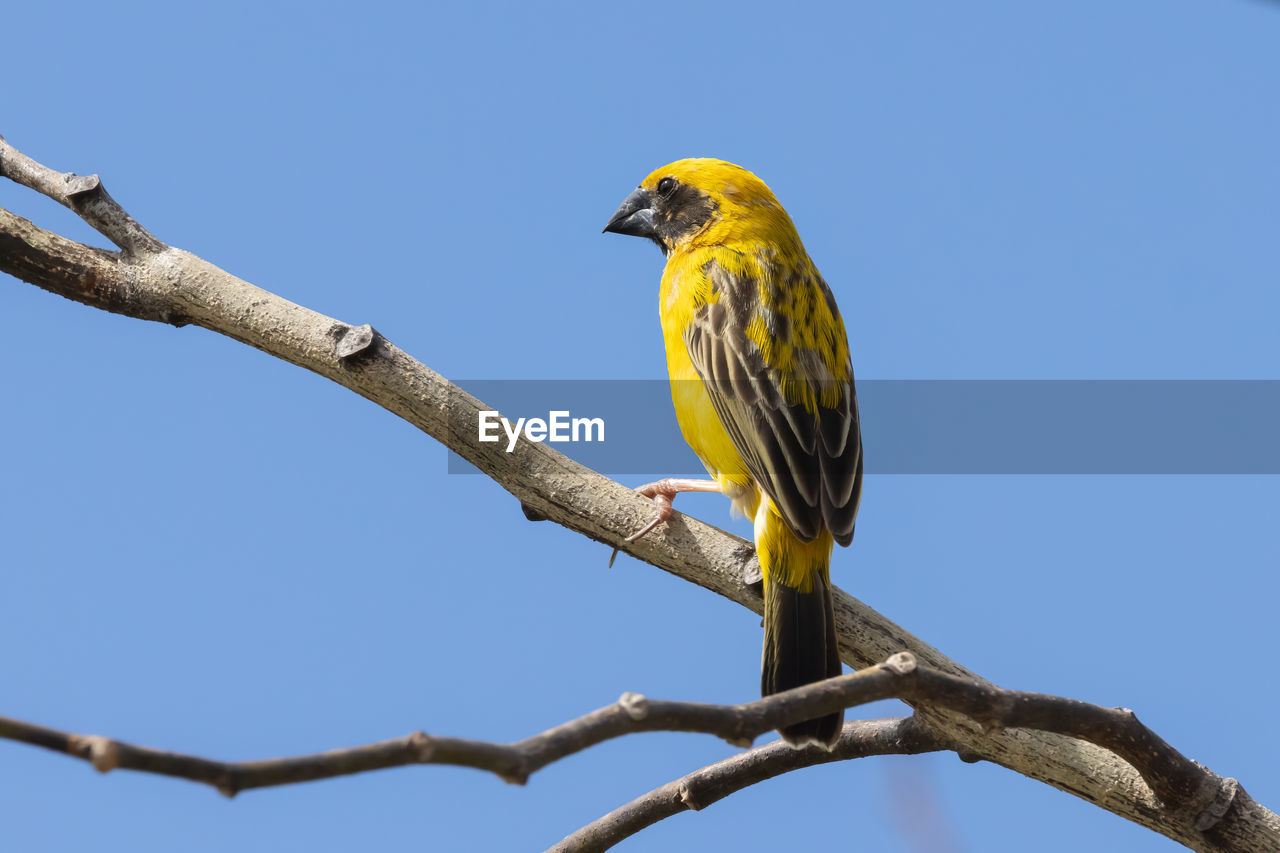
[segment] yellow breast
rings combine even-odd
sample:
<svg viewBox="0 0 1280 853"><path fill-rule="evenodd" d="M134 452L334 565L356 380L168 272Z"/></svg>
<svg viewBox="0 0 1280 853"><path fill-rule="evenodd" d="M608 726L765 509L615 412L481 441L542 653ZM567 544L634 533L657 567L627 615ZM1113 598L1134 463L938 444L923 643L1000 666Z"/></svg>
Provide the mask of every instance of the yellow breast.
<svg viewBox="0 0 1280 853"><path fill-rule="evenodd" d="M716 300L709 280L702 268L712 254L705 252L692 252L670 259L664 272L660 289L660 312L674 407L683 436L706 467L710 475L721 483L722 488L749 517L754 511L754 497L746 498L745 492L755 493L754 483L729 435L723 427L688 353L684 334L698 307Z"/></svg>

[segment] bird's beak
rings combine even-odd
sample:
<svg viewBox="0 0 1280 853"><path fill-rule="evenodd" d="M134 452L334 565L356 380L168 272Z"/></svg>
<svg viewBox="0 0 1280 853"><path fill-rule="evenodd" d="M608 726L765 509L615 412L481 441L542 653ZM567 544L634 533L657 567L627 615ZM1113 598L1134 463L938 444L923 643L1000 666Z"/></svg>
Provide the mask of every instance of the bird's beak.
<svg viewBox="0 0 1280 853"><path fill-rule="evenodd" d="M620 234L652 238L656 237L654 226L654 214L651 197L648 191L643 188L637 188L623 202L614 213L604 228L603 233L611 232Z"/></svg>

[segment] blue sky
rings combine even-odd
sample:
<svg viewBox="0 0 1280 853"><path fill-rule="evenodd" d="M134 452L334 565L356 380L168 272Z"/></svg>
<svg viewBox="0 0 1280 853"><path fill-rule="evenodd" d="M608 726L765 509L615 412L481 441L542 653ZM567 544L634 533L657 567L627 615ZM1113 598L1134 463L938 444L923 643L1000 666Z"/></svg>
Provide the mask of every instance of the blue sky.
<svg viewBox="0 0 1280 853"><path fill-rule="evenodd" d="M100 173L114 196L159 236L269 290L351 323L368 323L446 377L512 379L659 379L665 370L655 304L661 258L651 245L598 233L617 203L652 168L683 156L722 156L760 173L784 202L843 308L858 376L870 379L1280 379L1280 242L1274 238L1280 185L1280 6L1247 0L1034 3L961 3L524 5L224 4L201 11L168 4L26 4L6 11L3 135L55 169ZM747 611L626 557L607 570L608 549L552 525L525 523L513 498L484 478L449 475L440 445L339 387L217 335L108 316L6 278L0 287L9 365L1 384L0 714L232 760L311 752L414 731L514 740L614 700L623 690L709 702L751 699L758 681L759 620ZM836 583L998 684L1132 708L1163 737L1275 808L1280 802L1271 716L1280 693L1260 665L1275 646L1278 479L1256 476L880 476L868 478L855 545L835 555ZM522 789L470 770L413 768L223 798L198 785L122 772L101 778L81 762L0 742L0 841L12 850L538 850L615 806L733 750L705 736L643 735L604 745L540 772ZM656 826L619 848L628 851L818 845L830 850L1173 850L1172 842L1009 771L943 756L867 760L797 773ZM81 240L102 241L58 206L5 182L0 204ZM688 496L681 508L745 534L717 496ZM908 799L923 799L934 840L922 846L901 817Z"/></svg>

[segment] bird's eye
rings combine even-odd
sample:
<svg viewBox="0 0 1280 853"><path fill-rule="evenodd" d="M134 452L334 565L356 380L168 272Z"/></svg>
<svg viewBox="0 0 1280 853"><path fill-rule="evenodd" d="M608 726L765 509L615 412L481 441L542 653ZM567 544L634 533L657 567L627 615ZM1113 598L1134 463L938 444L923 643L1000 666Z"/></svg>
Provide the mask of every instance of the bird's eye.
<svg viewBox="0 0 1280 853"><path fill-rule="evenodd" d="M657 190L660 196L667 197L674 191L677 183L675 179L671 177L664 177L657 183Z"/></svg>

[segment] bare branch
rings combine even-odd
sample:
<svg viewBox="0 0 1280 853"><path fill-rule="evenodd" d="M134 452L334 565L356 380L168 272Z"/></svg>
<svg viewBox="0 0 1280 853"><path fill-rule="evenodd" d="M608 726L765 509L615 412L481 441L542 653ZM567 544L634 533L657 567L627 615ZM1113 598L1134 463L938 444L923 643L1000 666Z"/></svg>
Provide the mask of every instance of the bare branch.
<svg viewBox="0 0 1280 853"><path fill-rule="evenodd" d="M0 174L40 193L67 207L80 216L89 225L112 241L127 255L153 254L165 248L164 244L132 218L108 193L97 175L81 176L70 173L59 173L33 160L15 149L0 135Z"/></svg>
<svg viewBox="0 0 1280 853"><path fill-rule="evenodd" d="M0 736L63 752L87 760L102 773L119 767L175 776L209 784L230 795L245 789L293 783L409 764L448 764L485 769L518 784L546 765L608 739L643 731L682 731L714 734L736 745L747 745L767 731L842 708L890 698L959 711L991 732L1010 727L1031 728L1074 736L1122 755L1158 795L1169 813L1189 811L1188 819L1205 831L1218 824L1240 786L1190 761L1140 723L1131 711L1105 708L1065 698L1002 689L973 678L962 678L919 666L910 653L898 653L885 662L864 670L739 705L714 705L649 699L629 692L613 704L511 745L430 736L419 731L400 739L302 757L252 762L222 762L150 749L102 737L75 735L0 717ZM932 749L951 748L931 732L912 741Z"/></svg>
<svg viewBox="0 0 1280 853"><path fill-rule="evenodd" d="M615 703L518 742L503 744L428 735L420 731L401 738L305 756L248 762L225 762L144 747L100 736L78 735L0 716L0 737L63 753L85 760L103 773L120 767L208 784L230 797L243 790L302 782L412 764L443 764L487 770L512 783L523 784L532 773L554 762L607 740L628 734L652 731L680 731L713 734L737 745L748 746L757 736L786 724L808 718L834 702L861 704L891 695L894 669L879 666L833 680L837 691L817 689L817 685L738 705L715 705L650 699L628 692Z"/></svg>
<svg viewBox="0 0 1280 853"><path fill-rule="evenodd" d="M760 595L743 580L753 573L754 557L750 543L677 512L662 529L631 544L625 538L651 515L651 503L626 488L564 457L544 443L520 442L511 453L477 439L478 413L488 408L403 352L368 326L352 326L299 306L239 279L197 257L154 240L103 194L93 206L78 203L82 188L15 151L6 142L0 150L0 173L66 204L124 249L120 256L61 239L12 214L0 215L0 270L91 306L144 319L195 324L245 343L340 383L416 426L467 459L514 495L531 515L545 517L760 612ZM1199 850L1255 849L1258 837L1280 838L1280 820L1239 790L1214 828L1205 833L1183 812L1170 812L1129 764L1108 751L1062 735L1018 729L986 733L968 717L940 706L919 706L916 714L942 742L951 743L966 760L988 760L1052 785ZM834 602L843 660L860 668L900 651L911 651L924 665L957 675L972 676L963 667L859 601L838 590Z"/></svg>
<svg viewBox="0 0 1280 853"><path fill-rule="evenodd" d="M49 291L95 308L132 317L180 326L185 324L185 319L173 309L172 300L157 295L151 287L132 287L130 274L134 268L121 254L82 244L41 228L24 218L0 207L0 270Z"/></svg>
<svg viewBox="0 0 1280 853"><path fill-rule="evenodd" d="M875 755L916 754L942 749L914 716L884 720L853 721L845 724L841 737L830 752L817 749L798 750L779 740L709 765L655 789L583 827L549 849L547 853L593 853L609 849L624 839L661 820L687 810L700 810L743 788L791 771L820 764Z"/></svg>
<svg viewBox="0 0 1280 853"><path fill-rule="evenodd" d="M1185 811L1200 831L1209 831L1220 821L1237 796L1247 796L1234 779L1224 779L1182 755L1144 725L1128 709L1110 709L1065 698L998 688L976 679L963 678L916 666L912 657L904 652L863 673L876 674L854 685L852 676L842 676L772 697L781 702L793 701L824 714L835 708L839 699L851 699L851 687L867 701L878 692L922 705L946 707L969 716L991 731L1009 727L1032 728L1077 737L1115 752L1131 763L1171 811ZM832 753L793 749L778 741L720 761L656 789L585 826L550 849L548 853L585 853L605 850L650 825L685 810L698 810L744 787L785 772L831 761L886 754L912 754L951 748L921 724L918 717L848 723ZM814 702L825 692L828 702ZM1279 839L1271 836L1265 843L1275 844Z"/></svg>
<svg viewBox="0 0 1280 853"><path fill-rule="evenodd" d="M1134 767L1169 811L1191 810L1194 824L1204 830L1213 827L1222 816L1217 804L1234 796L1239 784L1234 779L1224 779L1190 760L1141 723L1129 709L1107 708L1067 698L1003 689L978 680L963 678L915 665L910 655L904 652L888 660L882 668L897 670L905 682L895 697L922 705L947 708L972 718L990 732L1008 728L1026 728L1072 736L1116 753Z"/></svg>

